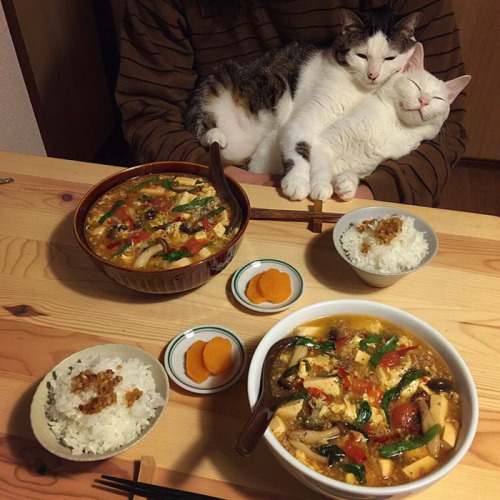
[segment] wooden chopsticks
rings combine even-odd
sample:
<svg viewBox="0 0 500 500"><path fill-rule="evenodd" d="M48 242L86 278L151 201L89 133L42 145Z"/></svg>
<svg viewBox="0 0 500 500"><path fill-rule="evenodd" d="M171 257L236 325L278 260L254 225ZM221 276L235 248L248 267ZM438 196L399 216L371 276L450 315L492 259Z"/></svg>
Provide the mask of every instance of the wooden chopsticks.
<svg viewBox="0 0 500 500"><path fill-rule="evenodd" d="M323 222L337 222L343 214L338 213L292 210L278 209L256 208L250 208L250 219L259 220L266 220L297 221L308 222L313 220L317 220Z"/></svg>
<svg viewBox="0 0 500 500"><path fill-rule="evenodd" d="M156 499L167 500L171 499L188 500L224 500L216 497L160 486L138 481L131 480L105 475L101 475L101 479L95 479L99 484L144 497L152 499Z"/></svg>

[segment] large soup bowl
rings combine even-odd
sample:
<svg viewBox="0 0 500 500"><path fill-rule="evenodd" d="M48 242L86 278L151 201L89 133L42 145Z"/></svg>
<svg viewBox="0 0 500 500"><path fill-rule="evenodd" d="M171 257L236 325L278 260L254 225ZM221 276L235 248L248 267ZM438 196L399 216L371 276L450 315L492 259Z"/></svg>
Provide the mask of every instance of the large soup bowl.
<svg viewBox="0 0 500 500"><path fill-rule="evenodd" d="M263 363L270 348L275 342L291 334L295 327L305 322L328 315L343 314L358 314L376 316L390 321L408 329L427 343L446 361L454 376L462 399L462 423L455 447L449 454L445 463L428 475L417 480L402 485L385 487L369 487L349 484L329 478L312 470L293 457L280 443L268 428L263 438L278 462L296 478L317 492L334 499L383 499L404 497L430 486L450 472L461 460L467 452L475 435L478 419L478 402L476 388L468 367L453 346L436 330L415 316L394 307L370 301L345 299L327 301L309 305L290 314L277 323L262 339L254 354L250 365L247 384L249 401L252 408L256 405L260 393L261 379Z"/></svg>
<svg viewBox="0 0 500 500"><path fill-rule="evenodd" d="M232 260L241 244L250 216L250 206L248 198L245 192L237 182L228 177L230 186L240 205L242 212L242 222L238 233L227 246L206 259L186 266L168 270L150 271L123 268L115 265L95 254L87 242L85 235L85 222L87 214L95 202L105 193L117 186L131 179L144 175L166 173L189 174L200 176L211 179L209 167L187 162L166 161L146 164L122 170L104 179L90 189L81 200L74 214L73 225L74 234L79 245L97 267L116 283L136 291L154 294L168 294L187 291L201 286L223 270Z"/></svg>

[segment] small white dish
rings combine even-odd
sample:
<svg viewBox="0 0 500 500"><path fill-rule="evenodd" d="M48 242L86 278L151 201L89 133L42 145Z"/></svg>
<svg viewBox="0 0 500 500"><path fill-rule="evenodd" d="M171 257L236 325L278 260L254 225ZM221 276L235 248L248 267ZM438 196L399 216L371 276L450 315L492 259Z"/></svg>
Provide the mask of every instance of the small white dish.
<svg viewBox="0 0 500 500"><path fill-rule="evenodd" d="M243 373L245 369L247 360L247 354L246 349L242 341L235 333L228 329L217 325L200 325L189 329L176 336L168 345L164 357L164 365L167 372L170 377L176 384L185 389L192 392L202 394L210 394L219 392L224 390L236 383ZM228 371L220 375L216 375L209 376L207 380L200 384L193 381L187 374L185 368L185 358L186 352L193 343L199 340L207 342L216 337L220 337L228 339L231 343L231 366Z"/></svg>
<svg viewBox="0 0 500 500"><path fill-rule="evenodd" d="M132 447L149 434L159 421L167 405L169 393L169 384L167 375L161 363L149 353L140 348L124 344L104 344L90 347L74 353L62 361L49 372L39 384L32 401L30 413L31 425L36 438L44 448L56 456L70 461L86 462L102 460L112 457ZM50 428L46 414L46 405L49 399L49 391L48 384L56 370L65 370L74 365L79 359L101 355L107 357L117 357L125 361L134 358L139 359L143 364L148 365L155 382L155 390L165 399L165 405L156 409L156 414L138 436L128 443L118 448L102 453L85 453L77 455L73 454L70 448L59 442Z"/></svg>
<svg viewBox="0 0 500 500"><path fill-rule="evenodd" d="M281 311L288 308L300 299L304 290L304 282L302 277L298 270L286 262L274 259L259 259L246 264L236 271L231 282L231 289L234 296L239 303L254 311L272 313ZM246 296L246 289L253 276L271 268L275 268L282 272L286 272L291 277L291 295L286 301L279 303L263 302L259 304L252 303Z"/></svg>

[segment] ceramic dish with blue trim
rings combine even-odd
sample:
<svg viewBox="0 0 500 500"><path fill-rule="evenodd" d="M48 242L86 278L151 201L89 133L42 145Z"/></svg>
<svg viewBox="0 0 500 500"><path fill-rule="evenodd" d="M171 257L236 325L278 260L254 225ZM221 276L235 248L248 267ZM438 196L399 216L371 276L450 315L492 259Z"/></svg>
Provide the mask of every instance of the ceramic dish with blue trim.
<svg viewBox="0 0 500 500"><path fill-rule="evenodd" d="M289 264L283 261L274 259L259 259L246 264L236 271L233 277L231 284L232 293L238 302L248 308L255 311L273 313L287 309L300 299L304 290L304 281L299 271ZM291 294L289 298L283 302L279 303L264 302L257 304L252 303L246 296L246 291L248 284L252 277L271 268L274 268L289 275L291 280Z"/></svg>
<svg viewBox="0 0 500 500"><path fill-rule="evenodd" d="M171 380L181 387L189 391L201 394L209 394L223 391L236 383L243 373L247 362L247 354L245 346L239 337L232 331L224 327L216 325L202 325L190 328L178 335L168 344L164 357L164 366ZM221 337L229 340L231 344L231 366L226 372L220 375L213 375L200 384L193 381L186 373L185 362L186 353L190 346L199 340L207 342L215 337Z"/></svg>

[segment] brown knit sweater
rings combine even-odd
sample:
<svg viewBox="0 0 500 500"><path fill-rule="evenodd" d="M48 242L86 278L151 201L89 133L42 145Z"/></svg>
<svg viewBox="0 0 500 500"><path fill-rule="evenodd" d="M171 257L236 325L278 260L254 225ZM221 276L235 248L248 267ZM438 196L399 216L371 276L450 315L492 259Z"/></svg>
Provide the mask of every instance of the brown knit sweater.
<svg viewBox="0 0 500 500"><path fill-rule="evenodd" d="M357 9L357 0L255 0L252 7L216 15L214 6L224 2L213 0L127 0L121 36L121 63L116 92L116 98L122 114L125 136L140 163L165 160L180 160L208 164L208 153L182 125L182 112L186 101L196 84L198 77L211 73L217 64L230 58L240 61L247 61L292 40L326 42L339 33L338 7ZM467 138L463 125L466 95L462 93L455 101L443 131L436 140L423 143L418 149L400 160L384 162L364 180L378 200L430 206L437 206L440 194L454 166L464 152ZM402 15L419 10L424 14L414 36L424 45L426 69L445 81L465 73L460 51L459 37L450 0L390 0L389 4ZM386 4L387 0L373 0L374 7Z"/></svg>

